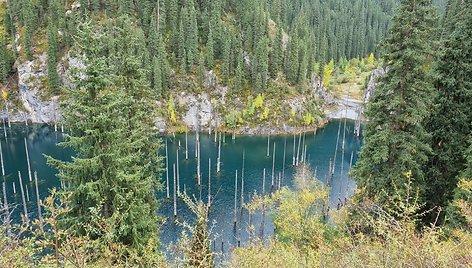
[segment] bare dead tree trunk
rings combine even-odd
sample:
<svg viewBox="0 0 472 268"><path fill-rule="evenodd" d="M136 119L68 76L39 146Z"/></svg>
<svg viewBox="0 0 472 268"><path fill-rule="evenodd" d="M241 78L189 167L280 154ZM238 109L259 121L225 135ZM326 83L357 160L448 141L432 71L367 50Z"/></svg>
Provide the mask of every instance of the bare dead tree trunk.
<svg viewBox="0 0 472 268"><path fill-rule="evenodd" d="M244 169L245 155L245 151L243 150L242 162L241 179L241 202L240 217L242 218L243 211L244 205Z"/></svg>
<svg viewBox="0 0 472 268"><path fill-rule="evenodd" d="M262 240L264 236L265 217L265 205L263 201L262 206L262 216L260 230L260 239ZM265 198L265 175L266 171L264 167L263 172L263 182L262 197Z"/></svg>
<svg viewBox="0 0 472 268"><path fill-rule="evenodd" d="M26 199L25 198L25 194L24 190L21 176L21 172L19 171L18 170L18 175L20 186L21 193L22 197L23 205L24 214L26 222L29 222L27 207Z"/></svg>
<svg viewBox="0 0 472 268"><path fill-rule="evenodd" d="M209 158L208 165L208 207L212 206L211 205L211 158Z"/></svg>
<svg viewBox="0 0 472 268"><path fill-rule="evenodd" d="M42 218L41 205L39 193L38 180L37 173L35 170L34 175L35 183L36 197L38 212L38 217L41 223L41 227L43 219Z"/></svg>
<svg viewBox="0 0 472 268"><path fill-rule="evenodd" d="M177 195L176 190L177 192L176 185L176 174L175 176L176 168L174 163L173 166L173 182L174 180L173 189L173 208L174 220L177 216Z"/></svg>
<svg viewBox="0 0 472 268"><path fill-rule="evenodd" d="M176 152L176 169L177 175L176 173L177 181L177 192L180 193L180 180L179 163L179 149L177 149Z"/></svg>
<svg viewBox="0 0 472 268"><path fill-rule="evenodd" d="M273 163L272 167L271 184L271 191L273 191L274 185L275 168L275 164L276 148L276 144L274 141L273 146Z"/></svg>
<svg viewBox="0 0 472 268"><path fill-rule="evenodd" d="M237 200L238 182L238 172L236 169L235 176L235 182L234 199L234 228L236 228L237 222Z"/></svg>
<svg viewBox="0 0 472 268"><path fill-rule="evenodd" d="M282 168L281 183L283 186L283 182L285 174L285 170L286 154L286 147L287 143L286 136L284 140L284 144L283 161Z"/></svg>
<svg viewBox="0 0 472 268"><path fill-rule="evenodd" d="M30 162L28 149L27 142L26 137L25 136L24 140L26 155L27 164L28 170L29 180L31 183L32 179L31 169Z"/></svg>
<svg viewBox="0 0 472 268"><path fill-rule="evenodd" d="M165 141L166 149L166 196L168 200L170 198L169 187L169 170L168 155L168 151L167 136Z"/></svg>

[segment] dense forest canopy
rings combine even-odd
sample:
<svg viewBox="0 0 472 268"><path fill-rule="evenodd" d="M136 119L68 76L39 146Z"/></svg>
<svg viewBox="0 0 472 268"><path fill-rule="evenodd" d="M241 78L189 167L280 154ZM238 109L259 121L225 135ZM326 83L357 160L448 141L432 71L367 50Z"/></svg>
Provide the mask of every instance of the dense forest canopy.
<svg viewBox="0 0 472 268"><path fill-rule="evenodd" d="M144 45L142 63L147 69L148 81L157 92L161 93L173 85L169 80L172 70L181 75L197 73L200 69L217 69L226 83L237 89L247 86L246 81L258 92L266 89L268 80L276 79L280 73L292 84L301 84L315 72L323 76L323 66L332 59L336 62L344 59L363 58L372 53L379 55L378 45L388 32L397 1L363 0L348 1L342 0L322 1L318 0L284 1L251 0L237 1L228 0L194 1L165 0L111 1L20 0L3 2L0 9L2 24L0 53L6 56L1 59L0 81L4 81L13 70L12 65L16 59L31 59L43 52L48 52L48 87L52 94L57 94L60 82L54 67L75 43L74 39L80 22L91 19L99 27L103 27L104 34L113 40L113 34L107 31L118 17L129 16L131 23L140 36L137 40Z"/></svg>

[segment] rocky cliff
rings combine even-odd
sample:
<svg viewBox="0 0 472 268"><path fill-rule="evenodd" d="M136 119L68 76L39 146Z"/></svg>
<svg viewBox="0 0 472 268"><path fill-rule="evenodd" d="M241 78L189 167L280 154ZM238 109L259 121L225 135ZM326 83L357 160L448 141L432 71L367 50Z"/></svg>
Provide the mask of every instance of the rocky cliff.
<svg viewBox="0 0 472 268"><path fill-rule="evenodd" d="M15 112L10 111L9 117L11 122L23 122L27 120L34 123L43 123L52 124L61 120L60 101L59 96L49 96L47 89L47 68L46 64L47 56L44 52L32 61L27 61L16 64L18 75L18 97L22 106ZM171 93L179 107L185 107L178 117L191 130L204 130L224 125L225 115L220 112L222 108L234 107L234 103L243 100L235 99L227 100L228 87L222 86L213 70L205 73L203 91L198 93L174 90ZM335 103L335 97L327 90L320 78L314 75L308 84L305 94L300 94L283 99L283 106L288 107L295 112L303 112L305 103L316 100L318 110ZM273 124L263 122L254 126L245 126L238 128L238 133L245 134L269 134L295 132L303 128L291 126L288 122L280 122ZM72 86L69 77L69 70L73 67L84 67L79 61L66 54L61 60L58 69L63 84L68 87ZM156 128L164 133L169 127L167 118L163 115L162 118L156 118ZM165 108L165 101L155 104Z"/></svg>
<svg viewBox="0 0 472 268"><path fill-rule="evenodd" d="M18 66L18 86L19 90L18 95L25 111L22 114L21 121L27 120L36 123L51 123L61 121L61 115L58 102L58 96L47 96L45 86L47 79L46 62L47 58L47 54L41 54L38 58L32 61L27 61L19 65ZM18 116L14 113L11 120L15 120Z"/></svg>
<svg viewBox="0 0 472 268"><path fill-rule="evenodd" d="M380 77L384 76L386 73L386 69L380 67L376 69L372 71L372 72L370 75L369 80L366 87L364 97L364 103L368 102L368 101L371 97L373 94L377 84Z"/></svg>

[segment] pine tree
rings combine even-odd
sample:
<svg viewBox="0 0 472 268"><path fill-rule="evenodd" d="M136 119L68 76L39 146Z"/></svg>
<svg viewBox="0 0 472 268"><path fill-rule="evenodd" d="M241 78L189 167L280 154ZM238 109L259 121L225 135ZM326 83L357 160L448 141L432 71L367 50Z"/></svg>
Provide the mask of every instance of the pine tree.
<svg viewBox="0 0 472 268"><path fill-rule="evenodd" d="M104 53L105 47L96 28L86 25L81 27L80 45L85 55L85 78L77 80L75 89L67 91L68 102L64 109L64 118L66 123L72 130L62 145L74 149L76 154L72 161L66 162L50 158L47 160L58 169L58 177L70 184L71 199L68 205L70 212L62 219L65 226L79 235L85 235L96 240L106 247L112 247L118 243L125 245L127 252L133 251L140 255L151 250L157 250L157 246L149 248L148 245L157 245L157 203L154 191L158 185L156 178L157 157L155 152L160 148L153 132L152 96L149 86L144 80L145 74L142 69L139 49L146 46L132 42L139 33L133 32L133 23L127 19L119 19L114 26L116 42L123 45L112 56L117 66L107 66Z"/></svg>
<svg viewBox="0 0 472 268"><path fill-rule="evenodd" d="M60 82L59 76L57 71L58 55L57 27L51 17L48 23L48 31L47 35L48 39L48 50L47 48L48 55L47 59L48 79L48 88L52 94L57 94L59 90Z"/></svg>
<svg viewBox="0 0 472 268"><path fill-rule="evenodd" d="M6 44L6 35L2 30L2 28L0 28L0 83L4 83L6 80L8 76L10 70L9 58L7 49Z"/></svg>
<svg viewBox="0 0 472 268"><path fill-rule="evenodd" d="M158 0L159 8L157 11L157 3L153 14L159 15L159 32L164 31L167 29L167 10L166 1L164 0Z"/></svg>
<svg viewBox="0 0 472 268"><path fill-rule="evenodd" d="M299 56L298 45L298 40L297 31L295 30L290 37L287 51L287 55L285 65L285 72L287 80L294 85L297 81L298 69L299 65L299 61L298 54Z"/></svg>
<svg viewBox="0 0 472 268"><path fill-rule="evenodd" d="M327 63L328 59L330 59L328 53L327 54L328 48L328 39L326 35L327 34L324 34L321 39L319 53L319 60L323 65Z"/></svg>
<svg viewBox="0 0 472 268"><path fill-rule="evenodd" d="M238 53L237 60L237 64L235 78L235 89L238 91L242 90L243 85L244 81L244 64L242 52L242 47Z"/></svg>
<svg viewBox="0 0 472 268"><path fill-rule="evenodd" d="M261 79L261 90L265 90L267 85L268 67L268 39L264 36L259 39L259 40L256 47L256 52L257 70L257 74L260 75Z"/></svg>
<svg viewBox="0 0 472 268"><path fill-rule="evenodd" d="M447 223L447 226L450 227L470 229L471 217L470 212L468 215L467 212L472 206L472 137L472 133L468 143L470 146L466 149L464 154L466 161L465 169L460 173L458 179L456 183L456 188L454 188L453 193L452 201L448 203L445 211Z"/></svg>
<svg viewBox="0 0 472 268"><path fill-rule="evenodd" d="M298 70L297 82L300 86L304 85L305 81L306 81L307 71L308 61L308 57L306 53L306 46L302 44L299 58L301 59L300 62Z"/></svg>
<svg viewBox="0 0 472 268"><path fill-rule="evenodd" d="M182 75L186 75L187 73L187 67L188 67L186 63L186 60L184 60L188 57L186 55L187 53L185 48L184 48L181 53L182 53L182 59L180 61L180 74Z"/></svg>
<svg viewBox="0 0 472 268"><path fill-rule="evenodd" d="M191 66L198 62L198 28L196 16L196 12L194 5L193 0L190 1L188 1L189 8L187 22L186 38L187 60L188 65Z"/></svg>
<svg viewBox="0 0 472 268"><path fill-rule="evenodd" d="M314 72L315 62L315 55L314 57L315 52L312 44L308 49L307 53L308 53L307 69L307 73L306 74L308 79L311 80L312 76Z"/></svg>
<svg viewBox="0 0 472 268"><path fill-rule="evenodd" d="M435 101L435 108L430 119L427 124L427 129L432 135L432 146L434 153L431 157L426 169L427 177L427 193L430 197L427 201L430 207L438 206L443 207L451 200L453 191L457 184L459 174L466 166L465 151L468 145L468 139L472 129L472 69L471 65L472 49L472 5L470 1L463 4L457 13L449 13L445 21L445 27L453 27L446 34L445 40L441 46L440 56L436 64L435 87L439 93ZM449 25L452 20L456 21L454 25Z"/></svg>
<svg viewBox="0 0 472 268"><path fill-rule="evenodd" d="M223 52L224 42L223 38L224 36L225 30L221 22L220 18L222 11L222 4L219 0L211 1L210 22L210 26L212 33L213 45L212 49L214 54L213 55L214 59L221 58Z"/></svg>
<svg viewBox="0 0 472 268"><path fill-rule="evenodd" d="M256 79L254 85L254 89L256 93L258 93L262 92L263 87L262 83L263 83L262 81L263 79L261 74L259 73L257 74L256 75Z"/></svg>
<svg viewBox="0 0 472 268"><path fill-rule="evenodd" d="M149 51L151 55L155 55L157 53L158 47L158 35L159 33L157 27L157 17L153 15L152 17L151 15L151 20L150 24L148 37Z"/></svg>
<svg viewBox="0 0 472 268"><path fill-rule="evenodd" d="M23 18L24 30L24 44L25 54L28 60L33 60L32 41L34 29L34 25L35 17L33 7L34 9L33 4L31 0L23 0L22 14Z"/></svg>
<svg viewBox="0 0 472 268"><path fill-rule="evenodd" d="M156 96L162 96L162 82L161 65L161 61L158 54L157 56L154 56L152 61L153 69L153 79L152 84L154 92L158 95Z"/></svg>
<svg viewBox="0 0 472 268"><path fill-rule="evenodd" d="M370 197L381 196L381 202L388 203L385 194L392 196L398 190L405 190L404 186L407 181L406 173L411 172L413 179L412 191L426 189L425 178L422 168L431 150L428 140L428 135L424 128L424 122L427 117L432 105L431 101L433 94L429 71L431 65L430 56L432 52L429 41L431 36L433 19L433 13L429 0L416 1L410 0L402 0L400 8L394 18L390 35L384 43L384 59L388 66L388 72L376 89L370 102L366 113L368 120L365 132L365 141L353 173L363 194Z"/></svg>
<svg viewBox="0 0 472 268"><path fill-rule="evenodd" d="M175 29L178 29L179 25L178 20L178 0L167 0L167 8L168 8L166 17L168 21L167 22L168 30L170 34L170 45L171 49L174 53L178 53L179 44L178 31Z"/></svg>
<svg viewBox="0 0 472 268"><path fill-rule="evenodd" d="M465 152L466 163L466 167L462 172L461 174L462 178L465 178L469 180L472 180L472 135L468 142L469 146L470 145L466 151ZM469 199L469 202L472 202L472 200Z"/></svg>
<svg viewBox="0 0 472 268"><path fill-rule="evenodd" d="M185 73L187 69L187 51L185 42L184 21L182 15L183 15L187 13L185 8L182 8L181 15L180 24L179 22L178 42L178 57L180 65L180 72Z"/></svg>
<svg viewBox="0 0 472 268"><path fill-rule="evenodd" d="M159 58L160 62L161 81L162 85L162 92L168 88L170 84L170 76L171 70L170 65L168 60L168 56L161 33L159 32L158 36L157 49L157 57Z"/></svg>
<svg viewBox="0 0 472 268"><path fill-rule="evenodd" d="M204 53L200 53L199 59L198 76L198 84L200 89L204 88L203 87L205 75L205 58L203 54Z"/></svg>
<svg viewBox="0 0 472 268"><path fill-rule="evenodd" d="M278 28L272 47L270 59L271 61L270 70L271 76L272 78L276 78L278 73L280 70L283 60L283 30L280 28Z"/></svg>
<svg viewBox="0 0 472 268"><path fill-rule="evenodd" d="M63 42L65 47L68 48L72 47L74 40L75 35L76 37L76 26L78 19L78 14L76 13L70 13L65 20L64 40Z"/></svg>
<svg viewBox="0 0 472 268"><path fill-rule="evenodd" d="M50 0L49 3L49 9L48 7L49 13L49 17L56 25L57 30L63 31L66 27L65 18L65 14L64 3L60 3L63 1L59 0Z"/></svg>
<svg viewBox="0 0 472 268"><path fill-rule="evenodd" d="M222 65L222 70L223 80L225 84L229 84L228 83L231 73L230 67L231 57L231 40L229 32L225 35L227 36L224 40L223 54Z"/></svg>
<svg viewBox="0 0 472 268"><path fill-rule="evenodd" d="M206 46L207 50L207 65L210 69L211 68L213 67L215 55L214 54L214 40L213 31L211 23L210 23Z"/></svg>
<svg viewBox="0 0 472 268"><path fill-rule="evenodd" d="M83 17L85 16L89 8L88 5L88 3L90 1L86 0L79 0L80 8L80 12Z"/></svg>
<svg viewBox="0 0 472 268"><path fill-rule="evenodd" d="M119 15L126 15L131 14L132 6L132 1L126 0L118 0L119 2L118 7L119 5ZM99 4L98 3L95 5L91 5L96 7L93 8L93 10L98 11ZM99 1L94 0L97 2Z"/></svg>

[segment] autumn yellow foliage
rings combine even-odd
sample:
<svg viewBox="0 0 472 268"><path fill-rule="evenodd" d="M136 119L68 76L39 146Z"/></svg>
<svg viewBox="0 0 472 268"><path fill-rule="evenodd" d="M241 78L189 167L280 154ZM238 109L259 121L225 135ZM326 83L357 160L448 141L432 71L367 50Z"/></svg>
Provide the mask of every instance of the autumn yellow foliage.
<svg viewBox="0 0 472 268"><path fill-rule="evenodd" d="M472 234L466 230L458 229L448 230L444 227L430 226L418 231L415 219L416 204L402 203L401 199L396 199L404 209L401 219L378 206L375 201L365 200L337 210L332 209L326 217L325 207L328 203L328 189L317 183L309 169L303 166L296 173L296 190L284 188L271 196L272 204L272 214L276 228L274 237L263 243L257 239L245 247L235 249L226 266L244 268L261 267L262 262L267 267L431 267L472 267ZM470 202L469 207L463 206L463 212L470 213ZM450 236L445 236L447 230Z"/></svg>

